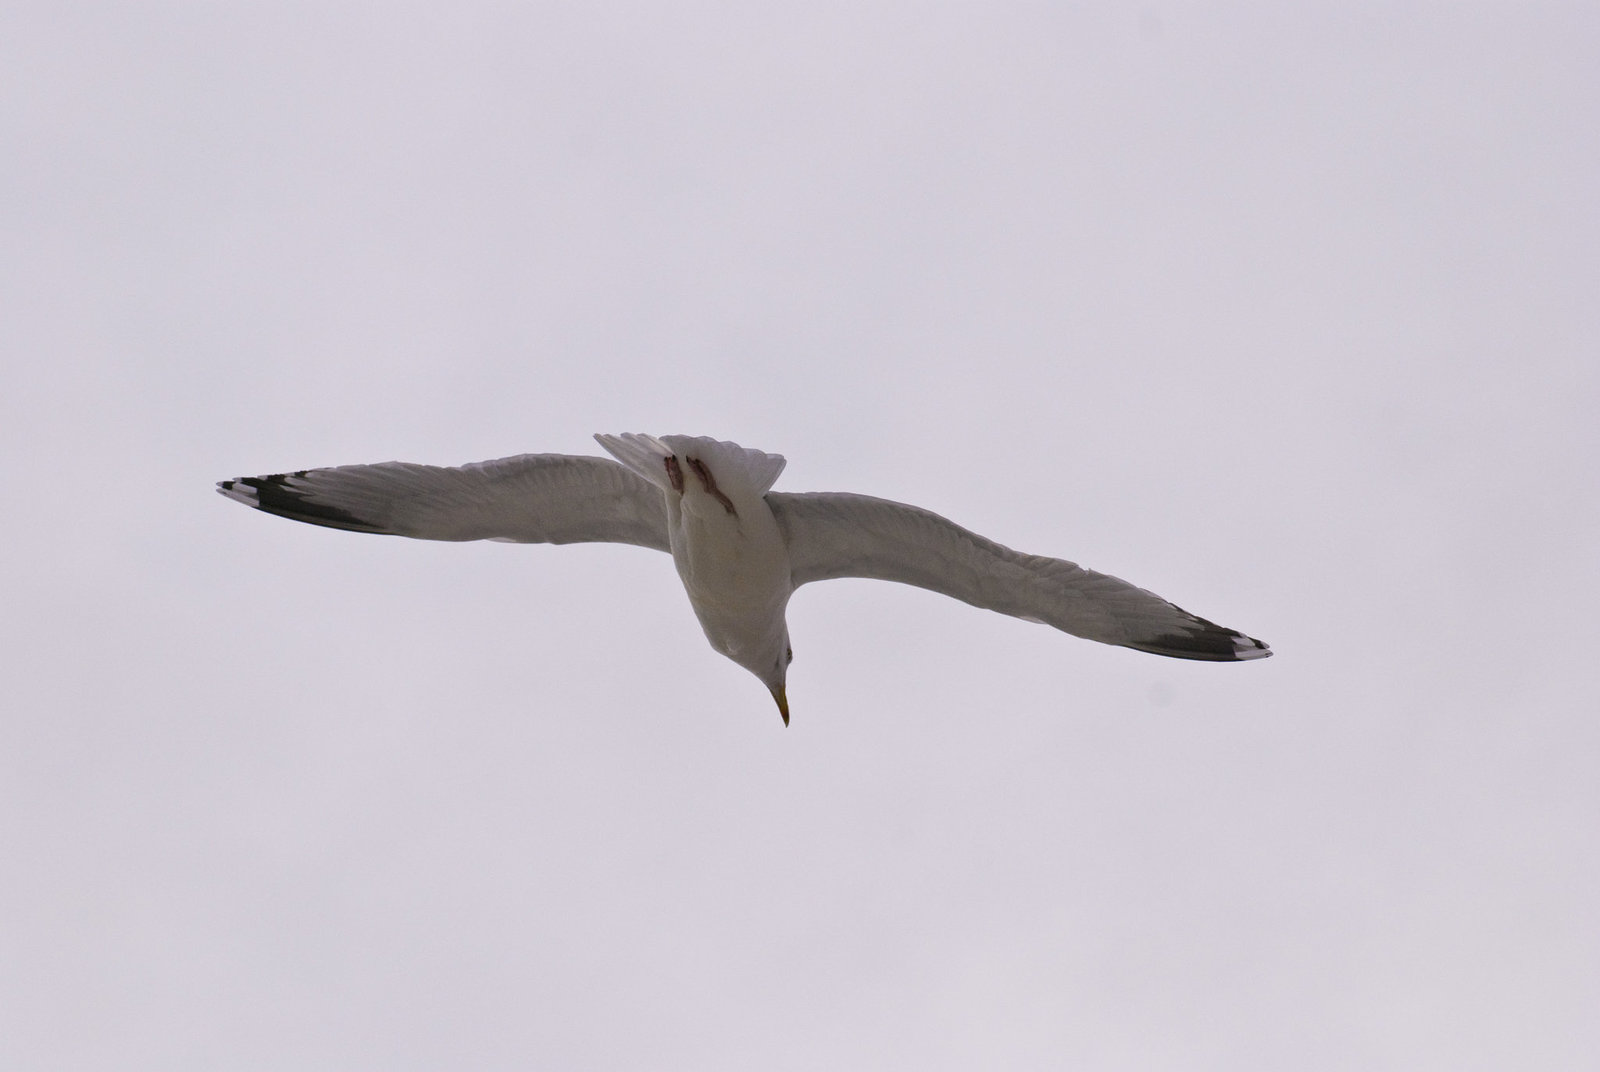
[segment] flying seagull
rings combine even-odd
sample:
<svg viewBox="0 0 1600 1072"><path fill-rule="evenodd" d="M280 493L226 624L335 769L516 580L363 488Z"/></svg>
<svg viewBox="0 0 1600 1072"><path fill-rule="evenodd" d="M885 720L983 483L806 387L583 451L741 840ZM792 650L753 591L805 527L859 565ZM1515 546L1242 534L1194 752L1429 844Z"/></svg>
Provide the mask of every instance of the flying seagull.
<svg viewBox="0 0 1600 1072"><path fill-rule="evenodd" d="M922 587L989 610L1048 625L1079 637L1171 657L1217 662L1267 658L1269 645L1189 613L1144 589L1064 560L1015 552L919 507L853 493L784 493L770 490L787 462L784 457L704 437L601 434L594 437L612 457L528 454L454 467L395 462L334 467L220 481L220 494L269 513L331 528L445 541L490 540L524 543L616 542L669 551L711 647L758 677L768 687L787 726L786 672L792 657L784 610L794 590L807 582L842 577L878 578Z"/></svg>

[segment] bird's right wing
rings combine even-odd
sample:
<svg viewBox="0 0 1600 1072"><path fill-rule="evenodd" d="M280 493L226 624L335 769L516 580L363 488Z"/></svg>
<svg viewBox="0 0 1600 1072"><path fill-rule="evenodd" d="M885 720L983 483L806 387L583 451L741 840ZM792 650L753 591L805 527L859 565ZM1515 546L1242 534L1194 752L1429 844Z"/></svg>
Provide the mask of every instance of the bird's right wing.
<svg viewBox="0 0 1600 1072"><path fill-rule="evenodd" d="M529 454L453 467L394 462L325 468L223 481L217 487L223 495L269 513L327 527L435 540L458 541L488 539L515 542L620 542L669 551L665 503L660 491L609 458L554 454Z"/></svg>
<svg viewBox="0 0 1600 1072"><path fill-rule="evenodd" d="M770 494L766 497L788 542L793 585L840 577L875 578L909 584L948 595L978 607L1048 625L1083 638L1178 658L1225 661L1259 658L1272 654L1265 644L1191 614L1148 591L1111 576L1087 570L1070 561L1019 553L967 530L930 511L874 497L846 493Z"/></svg>

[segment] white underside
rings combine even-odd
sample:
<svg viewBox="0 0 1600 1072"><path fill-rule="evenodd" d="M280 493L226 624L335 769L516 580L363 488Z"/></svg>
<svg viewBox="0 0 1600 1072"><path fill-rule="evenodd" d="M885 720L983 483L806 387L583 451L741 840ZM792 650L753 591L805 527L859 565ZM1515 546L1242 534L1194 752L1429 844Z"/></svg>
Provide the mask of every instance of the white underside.
<svg viewBox="0 0 1600 1072"><path fill-rule="evenodd" d="M753 655L785 630L785 609L792 590L786 547L771 510L762 499L737 496L719 486L734 504L736 514L729 514L721 502L705 492L690 477L680 502L668 502L669 536L674 561L692 605L712 646L737 660Z"/></svg>
<svg viewBox="0 0 1600 1072"><path fill-rule="evenodd" d="M661 488L666 502L670 551L692 606L709 642L715 649L746 666L773 651L787 654L785 610L793 588L785 539L764 496L783 467L782 457L700 437L623 435L595 437L618 460ZM722 499L706 488L694 469L694 460L706 466ZM665 460L675 458L682 485L681 493L672 487Z"/></svg>

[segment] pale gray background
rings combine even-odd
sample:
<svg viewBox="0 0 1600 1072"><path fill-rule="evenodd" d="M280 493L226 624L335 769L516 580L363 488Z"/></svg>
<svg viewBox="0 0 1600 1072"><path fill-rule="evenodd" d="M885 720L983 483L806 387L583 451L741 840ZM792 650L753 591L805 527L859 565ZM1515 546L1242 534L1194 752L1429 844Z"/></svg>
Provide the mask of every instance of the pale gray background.
<svg viewBox="0 0 1600 1072"><path fill-rule="evenodd" d="M0 797L0 1067L11 1069L1010 1068L1589 1069L1600 1047L1600 700L1596 669L1600 19L1593 5L669 5L67 5L0 8L4 511ZM1117 573L1277 646L1266 664L1188 664L1090 644L896 585L840 581L803 590L792 605L794 727L784 731L760 683L706 647L666 557L636 548L424 544L293 525L215 497L218 478L388 458L453 463L528 451L594 452L597 430L705 433L788 455L782 488L858 490L925 505L1007 543Z"/></svg>

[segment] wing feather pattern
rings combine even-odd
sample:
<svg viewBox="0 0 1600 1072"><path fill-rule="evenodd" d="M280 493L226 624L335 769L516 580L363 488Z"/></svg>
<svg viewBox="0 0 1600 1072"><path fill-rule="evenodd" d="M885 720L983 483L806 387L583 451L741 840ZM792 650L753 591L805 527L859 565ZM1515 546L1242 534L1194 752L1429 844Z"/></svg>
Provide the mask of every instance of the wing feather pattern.
<svg viewBox="0 0 1600 1072"><path fill-rule="evenodd" d="M271 514L327 527L444 541L493 540L536 543L618 542L668 551L666 512L661 492L611 459L554 454L529 454L453 467L396 462L323 468L219 482L219 493Z"/></svg>
<svg viewBox="0 0 1600 1072"><path fill-rule="evenodd" d="M1189 613L1144 589L1064 560L1019 553L967 530L930 511L870 496L845 493L771 494L766 495L789 545L793 585L840 577L876 578L918 586L985 609L1049 625L1079 637L1178 658L1219 661L1261 658L1271 654L1268 645Z"/></svg>

